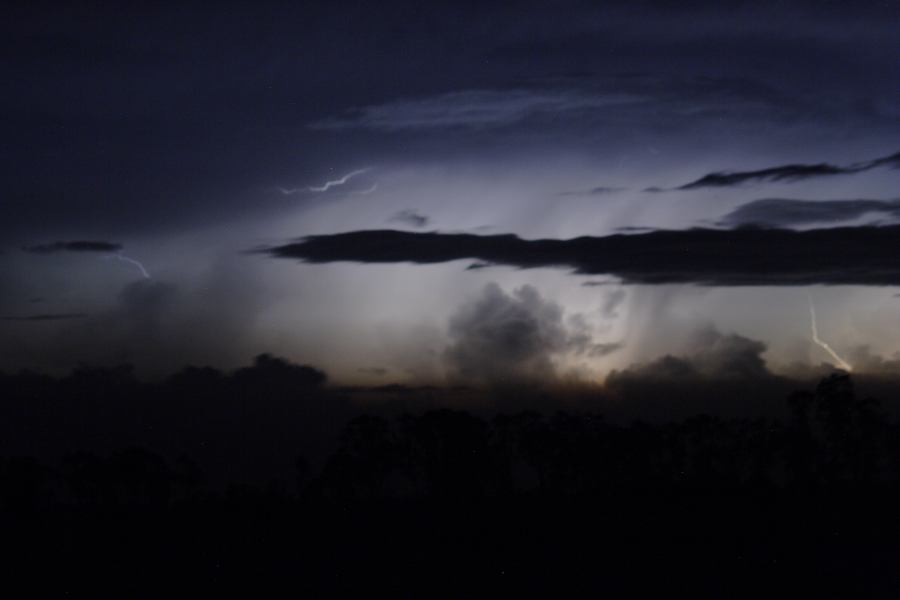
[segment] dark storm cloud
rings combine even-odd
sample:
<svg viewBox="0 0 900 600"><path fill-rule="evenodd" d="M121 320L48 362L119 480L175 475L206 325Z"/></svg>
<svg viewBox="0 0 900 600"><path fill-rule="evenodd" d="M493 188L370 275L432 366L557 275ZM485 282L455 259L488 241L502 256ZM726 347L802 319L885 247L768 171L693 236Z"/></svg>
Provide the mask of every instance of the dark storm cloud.
<svg viewBox="0 0 900 600"><path fill-rule="evenodd" d="M865 169L859 168L846 168L824 163L818 164L793 164L753 171L723 172L710 173L693 182L675 188L683 191L707 187L723 187L734 186L753 181L791 182L809 178L857 173Z"/></svg>
<svg viewBox="0 0 900 600"><path fill-rule="evenodd" d="M733 187L749 182L793 182L806 179L839 175L850 175L882 167L900 168L900 152L889 156L858 163L843 166L826 163L808 164L789 164L764 169L747 171L725 171L710 173L694 181L675 188L679 190L690 190L709 187Z"/></svg>
<svg viewBox="0 0 900 600"><path fill-rule="evenodd" d="M36 254L47 254L65 252L87 252L110 253L121 251L123 248L122 244L104 241L58 241L52 243L42 244L24 247L23 251Z"/></svg>
<svg viewBox="0 0 900 600"><path fill-rule="evenodd" d="M551 356L565 347L566 339L561 307L544 301L533 287L525 286L508 295L497 284L489 284L479 299L462 307L450 320L449 334L454 343L445 351L446 360L453 371L463 379L482 381L514 381L530 374L537 379L553 378L554 372Z"/></svg>
<svg viewBox="0 0 900 600"><path fill-rule="evenodd" d="M575 314L564 320L564 310L556 303L543 299L534 286L526 285L509 294L493 283L485 287L480 298L461 307L450 319L448 331L452 342L445 352L445 358L454 376L467 380L493 384L517 384L529 381L551 382L557 376L553 358L567 354L597 357L609 354L620 348L620 344L598 344L591 338L591 329L582 316Z"/></svg>
<svg viewBox="0 0 900 600"><path fill-rule="evenodd" d="M884 167L894 168L895 169L900 168L900 152L881 158L870 161L867 165L869 168Z"/></svg>
<svg viewBox="0 0 900 600"><path fill-rule="evenodd" d="M717 224L728 226L740 226L749 225L777 227L823 223L836 223L848 221L870 214L875 214L893 218L900 217L900 200L867 200L863 199L814 201L806 200L773 198L756 200L741 206L721 218Z"/></svg>
<svg viewBox="0 0 900 600"><path fill-rule="evenodd" d="M513 235L480 236L468 234L420 233L385 230L358 231L329 235L312 236L297 242L262 250L271 257L300 259L312 263L340 262L432 264L464 259L472 259L522 268L554 267L569 268L580 274L609 274L628 282L649 284L690 283L705 285L796 285L829 284L900 285L900 265L896 258L896 250L900 245L900 226L868 227L801 231L751 228L728 230L695 229L679 231L655 231L642 234L576 238L565 240L549 239L525 240Z"/></svg>
<svg viewBox="0 0 900 600"><path fill-rule="evenodd" d="M389 221L404 223L413 227L421 228L426 226L429 222L429 218L413 210L408 209L400 211L392 216Z"/></svg>
<svg viewBox="0 0 900 600"><path fill-rule="evenodd" d="M655 227L643 226L621 226L623 227L618 227L614 230L621 233L645 233L659 229Z"/></svg>
<svg viewBox="0 0 900 600"><path fill-rule="evenodd" d="M65 313L49 314L38 314L23 316L4 316L0 317L0 320L4 321L21 322L42 322L68 320L85 318L89 315L82 313Z"/></svg>
<svg viewBox="0 0 900 600"><path fill-rule="evenodd" d="M567 191L558 193L561 196L579 196L602 195L607 195L621 191L626 188L616 187L597 186L586 190L574 191Z"/></svg>
<svg viewBox="0 0 900 600"><path fill-rule="evenodd" d="M735 334L723 334L713 328L706 328L696 333L692 344L693 348L684 356L676 357L668 355L648 363L630 366L623 371L613 371L607 381L607 385L615 386L629 377L645 380L673 380L698 377L719 378L757 379L771 376L761 355L767 349L764 343Z"/></svg>
<svg viewBox="0 0 900 600"><path fill-rule="evenodd" d="M593 280L589 280L582 283L581 285L584 287L599 287L613 285L617 284L618 282L612 280L600 281Z"/></svg>

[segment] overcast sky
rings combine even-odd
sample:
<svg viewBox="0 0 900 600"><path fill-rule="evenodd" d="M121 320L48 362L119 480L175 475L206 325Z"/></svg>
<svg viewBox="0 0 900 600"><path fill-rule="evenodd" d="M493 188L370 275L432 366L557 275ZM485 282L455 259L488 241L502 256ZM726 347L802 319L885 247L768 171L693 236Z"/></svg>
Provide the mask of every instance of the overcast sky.
<svg viewBox="0 0 900 600"><path fill-rule="evenodd" d="M673 354L712 376L746 368L786 374L842 361L860 371L890 371L900 347L900 275L890 254L900 233L900 84L900 2L820 2L672 3L527 2L487 8L481 3L302 3L220 6L28 5L8 11L2 25L2 217L0 221L0 368L66 371L79 364L134 363L145 375L162 375L187 363L234 367L265 351L323 368L335 382L352 384L604 380L613 369L634 374ZM401 239L372 233L346 238L333 235L370 230L408 231ZM810 298L816 309L818 335L831 351L812 338Z"/></svg>

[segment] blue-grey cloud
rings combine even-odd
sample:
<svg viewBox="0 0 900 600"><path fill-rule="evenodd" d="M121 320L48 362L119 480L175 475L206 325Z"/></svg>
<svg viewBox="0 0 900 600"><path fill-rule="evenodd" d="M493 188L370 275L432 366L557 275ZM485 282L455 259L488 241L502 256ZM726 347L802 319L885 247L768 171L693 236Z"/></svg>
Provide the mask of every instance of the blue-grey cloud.
<svg viewBox="0 0 900 600"><path fill-rule="evenodd" d="M452 128L482 128L509 125L534 116L553 116L643 101L640 96L622 93L589 93L573 89L547 90L515 89L503 90L477 89L452 92L423 98L400 100L355 109L342 116L323 119L309 124L312 129L347 129L360 128L391 132L395 131Z"/></svg>

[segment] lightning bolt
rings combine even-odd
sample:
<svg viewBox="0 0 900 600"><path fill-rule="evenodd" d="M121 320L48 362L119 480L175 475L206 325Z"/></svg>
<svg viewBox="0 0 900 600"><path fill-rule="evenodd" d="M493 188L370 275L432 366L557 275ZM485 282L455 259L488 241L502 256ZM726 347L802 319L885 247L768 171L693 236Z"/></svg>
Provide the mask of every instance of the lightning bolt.
<svg viewBox="0 0 900 600"><path fill-rule="evenodd" d="M342 186L355 177L371 170L371 168L365 168L354 170L335 180L326 181L322 186L310 186L303 188L289 188L279 187L277 188L283 195L291 195L303 191L319 193L325 192L333 187Z"/></svg>
<svg viewBox="0 0 900 600"><path fill-rule="evenodd" d="M818 333L816 314L811 295L808 295L811 320L812 336L813 341L827 352L837 363L840 368L848 372L852 372L852 366L843 359L832 349L830 345L819 338Z"/></svg>
<svg viewBox="0 0 900 600"><path fill-rule="evenodd" d="M377 183L373 183L371 187L363 190L359 190L353 193L355 193L361 195L367 195L373 193L377 188Z"/></svg>
<svg viewBox="0 0 900 600"><path fill-rule="evenodd" d="M120 261L128 263L136 267L140 272L145 279L150 279L151 277L147 270L141 262L132 258L126 256L120 253L116 254L106 256L107 259L116 259Z"/></svg>

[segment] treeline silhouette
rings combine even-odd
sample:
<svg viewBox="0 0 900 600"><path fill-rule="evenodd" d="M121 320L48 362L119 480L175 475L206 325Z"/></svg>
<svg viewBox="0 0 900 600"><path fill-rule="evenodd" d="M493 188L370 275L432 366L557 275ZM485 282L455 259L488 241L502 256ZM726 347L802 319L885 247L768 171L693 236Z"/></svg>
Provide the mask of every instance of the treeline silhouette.
<svg viewBox="0 0 900 600"><path fill-rule="evenodd" d="M704 414L677 422L617 424L593 414L520 412L486 417L448 408L396 415L360 412L344 394L327 389L323 372L262 354L252 366L229 374L190 367L161 383L140 383L129 368L83 369L60 379L29 373L0 376L0 515L5 549L13 558L2 563L2 575L56 595L158 597L179 579L195 594L302 592L335 595L376 591L412 596L560 592L570 584L615 595L683 591L715 597L752 596L772 589L808 596L887 596L899 586L900 425L869 398L858 398L850 375L837 373L785 399L785 418L728 419Z"/></svg>

